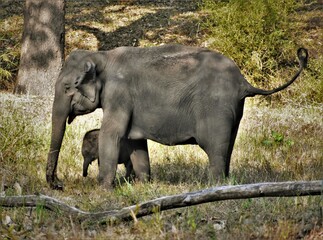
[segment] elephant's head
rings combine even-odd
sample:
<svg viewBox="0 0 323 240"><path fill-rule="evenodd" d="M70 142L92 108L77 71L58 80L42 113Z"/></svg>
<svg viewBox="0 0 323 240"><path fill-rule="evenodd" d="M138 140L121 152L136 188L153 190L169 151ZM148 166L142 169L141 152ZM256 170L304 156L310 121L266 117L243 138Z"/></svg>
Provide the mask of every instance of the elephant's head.
<svg viewBox="0 0 323 240"><path fill-rule="evenodd" d="M91 61L86 61L84 64L84 70L79 71L71 76L71 78L66 78L67 82L64 82L65 90L65 94L71 97L70 110L68 120L69 125L73 121L76 116L86 114L94 111L99 105L99 90L101 89L100 85L100 81L96 81L97 79L96 74L96 68L95 64Z"/></svg>
<svg viewBox="0 0 323 240"><path fill-rule="evenodd" d="M57 80L55 87L55 94L52 112L52 130L50 150L48 156L47 168L46 173L46 178L51 187L55 189L61 189L62 186L57 177L57 163L60 149L64 135L67 119L70 124L76 116L89 113L100 107L100 94L102 83L100 77L106 65L106 59L103 53L95 53L88 51L75 51L69 56L64 65Z"/></svg>
<svg viewBox="0 0 323 240"><path fill-rule="evenodd" d="M82 146L82 155L84 160L83 163L83 177L86 177L88 174L88 168L90 164L92 164L93 161L99 158L98 147L99 129L93 129L95 130L88 131L84 136Z"/></svg>

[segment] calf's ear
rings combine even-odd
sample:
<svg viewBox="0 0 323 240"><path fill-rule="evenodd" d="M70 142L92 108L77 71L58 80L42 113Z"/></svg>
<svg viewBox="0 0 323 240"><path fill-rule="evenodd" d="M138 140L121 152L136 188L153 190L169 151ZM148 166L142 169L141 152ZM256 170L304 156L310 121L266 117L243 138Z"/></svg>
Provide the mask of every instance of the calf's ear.
<svg viewBox="0 0 323 240"><path fill-rule="evenodd" d="M77 78L74 83L75 88L77 88L81 94L87 98L92 102L95 102L96 96L96 69L95 63L88 61L84 63L84 72L81 77Z"/></svg>

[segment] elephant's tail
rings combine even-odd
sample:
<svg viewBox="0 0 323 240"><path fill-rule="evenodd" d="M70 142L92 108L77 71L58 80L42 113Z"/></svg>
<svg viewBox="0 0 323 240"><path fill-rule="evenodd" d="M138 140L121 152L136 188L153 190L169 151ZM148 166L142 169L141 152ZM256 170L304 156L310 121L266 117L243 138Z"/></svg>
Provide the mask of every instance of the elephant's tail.
<svg viewBox="0 0 323 240"><path fill-rule="evenodd" d="M308 53L307 49L303 48L299 48L297 52L297 54L299 61L299 67L300 65L298 72L293 76L291 80L279 87L271 90L265 90L254 87L250 85L246 92L245 97L252 97L256 95L270 95L274 93L278 92L286 88L294 82L298 77L306 66L308 61Z"/></svg>

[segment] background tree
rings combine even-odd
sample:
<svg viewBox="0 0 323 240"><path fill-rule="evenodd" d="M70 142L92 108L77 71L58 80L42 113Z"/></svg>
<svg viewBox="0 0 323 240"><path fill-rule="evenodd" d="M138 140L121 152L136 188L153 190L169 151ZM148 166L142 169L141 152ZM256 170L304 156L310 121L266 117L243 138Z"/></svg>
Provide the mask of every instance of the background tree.
<svg viewBox="0 0 323 240"><path fill-rule="evenodd" d="M65 33L64 29L65 17L65 0L26 0L24 11L24 29L23 33L20 63L18 74L17 84L15 89L15 93L37 95L44 96L49 94L53 96L54 90L54 85L62 65L64 57L64 39Z"/></svg>

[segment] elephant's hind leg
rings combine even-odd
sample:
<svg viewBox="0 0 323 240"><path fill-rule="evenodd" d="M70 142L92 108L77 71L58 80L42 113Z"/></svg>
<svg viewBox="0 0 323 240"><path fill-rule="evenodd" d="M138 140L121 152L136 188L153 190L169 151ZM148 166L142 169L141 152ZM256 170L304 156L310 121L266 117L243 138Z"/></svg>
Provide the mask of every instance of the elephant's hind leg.
<svg viewBox="0 0 323 240"><path fill-rule="evenodd" d="M133 169L137 178L142 182L150 181L150 167L149 156L148 151L147 140L133 140L135 141L131 141L131 142L133 149L131 155L130 153L130 158L132 163Z"/></svg>
<svg viewBox="0 0 323 240"><path fill-rule="evenodd" d="M135 178L135 172L134 172L132 163L130 159L130 155L129 158L126 162L124 162L125 169L126 167L126 172L125 179L129 182L134 180Z"/></svg>
<svg viewBox="0 0 323 240"><path fill-rule="evenodd" d="M209 120L205 122L201 126L199 130L199 138L197 139L198 143L203 150L207 153L209 160L209 177L210 182L215 183L228 176L229 172L229 167L231 154L233 146L232 139L233 135L235 139L235 136L233 126L234 125L231 117L225 118L227 117L222 116L215 119Z"/></svg>

